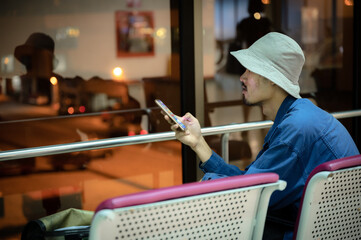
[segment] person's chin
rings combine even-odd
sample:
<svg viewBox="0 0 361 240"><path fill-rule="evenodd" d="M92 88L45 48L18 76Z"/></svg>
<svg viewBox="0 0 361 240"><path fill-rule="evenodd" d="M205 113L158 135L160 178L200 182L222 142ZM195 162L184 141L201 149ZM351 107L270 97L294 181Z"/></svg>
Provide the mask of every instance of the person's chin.
<svg viewBox="0 0 361 240"><path fill-rule="evenodd" d="M246 96L245 92L243 90L242 95L242 99L244 104L247 105L251 104L247 97Z"/></svg>
<svg viewBox="0 0 361 240"><path fill-rule="evenodd" d="M243 103L248 106L257 106L261 104L258 102L254 102L246 98L244 94L243 96Z"/></svg>

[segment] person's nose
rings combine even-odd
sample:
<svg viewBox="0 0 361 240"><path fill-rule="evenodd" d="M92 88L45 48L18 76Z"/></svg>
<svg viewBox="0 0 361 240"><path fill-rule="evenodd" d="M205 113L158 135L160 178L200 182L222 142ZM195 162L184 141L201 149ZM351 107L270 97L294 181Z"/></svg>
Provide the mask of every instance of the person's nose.
<svg viewBox="0 0 361 240"><path fill-rule="evenodd" d="M243 85L246 79L247 71L245 71L240 77L240 81Z"/></svg>

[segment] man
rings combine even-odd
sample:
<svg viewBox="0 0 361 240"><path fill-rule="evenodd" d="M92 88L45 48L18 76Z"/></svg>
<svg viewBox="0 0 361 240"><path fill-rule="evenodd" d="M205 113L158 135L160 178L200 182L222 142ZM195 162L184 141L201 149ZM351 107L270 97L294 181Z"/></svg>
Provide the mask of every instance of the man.
<svg viewBox="0 0 361 240"><path fill-rule="evenodd" d="M176 133L177 139L189 146L196 152L201 161L200 167L205 173L203 180L208 180L228 176L266 172L274 172L287 182L287 188L283 191L274 193L270 200L268 216L265 228L264 239L292 239L293 227L297 214L301 196L308 175L316 166L326 161L359 154L358 150L350 135L340 122L328 113L322 110L306 99L302 99L299 94L298 80L304 61L304 56L301 48L295 41L283 34L271 32L258 40L247 49L236 51L230 53L247 69L240 79L243 86L242 92L245 103L251 105L260 105L265 116L275 122L266 136L263 147L255 161L242 171L236 167L225 163L222 158L212 151L202 136L198 120L188 113L180 119L187 127L186 131L180 131L175 124L171 127ZM164 118L169 121L169 117Z"/></svg>
<svg viewBox="0 0 361 240"><path fill-rule="evenodd" d="M22 102L41 105L46 104L51 104L53 99L52 86L50 79L52 77L56 77L59 83L63 78L59 75L53 72L54 68L54 63L57 63L54 53L55 44L53 39L47 34L39 32L35 32L28 37L25 43L20 45L15 48L14 53L15 58L19 60L26 68L27 73L21 76L22 91L20 97Z"/></svg>

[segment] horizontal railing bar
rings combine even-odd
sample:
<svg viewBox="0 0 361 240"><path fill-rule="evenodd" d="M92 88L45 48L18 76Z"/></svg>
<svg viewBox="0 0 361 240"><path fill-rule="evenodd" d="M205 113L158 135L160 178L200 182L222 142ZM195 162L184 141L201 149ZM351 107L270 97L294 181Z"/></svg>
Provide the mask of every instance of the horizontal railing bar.
<svg viewBox="0 0 361 240"><path fill-rule="evenodd" d="M273 122L269 120L265 121L253 122L234 124L231 124L219 126L212 127L202 128L202 133L204 136L213 135L219 134L236 132L243 131L254 130L259 129L268 128L272 126Z"/></svg>
<svg viewBox="0 0 361 240"><path fill-rule="evenodd" d="M243 100L230 100L228 101L223 101L215 102L211 102L206 104L206 108L211 109L222 107L238 106L243 105Z"/></svg>
<svg viewBox="0 0 361 240"><path fill-rule="evenodd" d="M0 162L3 161L51 155L99 149L116 147L162 141L174 140L175 136L174 132L170 131L171 132L155 133L151 134L121 137L87 141L54 145L20 149L4 151L0 152ZM232 124L221 126L202 128L202 133L204 136L227 133L244 131L268 128L272 126L273 122L271 121L261 121L259 122L255 122ZM361 117L361 110L352 110L350 111L332 113L337 118Z"/></svg>
<svg viewBox="0 0 361 240"><path fill-rule="evenodd" d="M0 123L1 125L19 123L29 122L40 121L57 120L61 120L73 118L79 118L86 117L101 116L104 114L114 115L116 114L137 113L146 114L149 112L153 110L160 109L160 107L150 107L148 108L132 109L114 110L99 112L86 113L69 115L51 116L34 118L22 119L15 120L1 121Z"/></svg>
<svg viewBox="0 0 361 240"><path fill-rule="evenodd" d="M171 140L175 140L175 136L174 132L164 132L162 133L156 133L152 134L131 136L112 138L79 142L44 146L36 147L13 150L11 150L0 152L0 162L2 161L18 159L34 157L68 153L74 152L116 147L130 145Z"/></svg>
<svg viewBox="0 0 361 240"><path fill-rule="evenodd" d="M361 115L361 109L359 110L353 110L338 112L332 113L333 116L338 119L349 118L356 117L360 117Z"/></svg>

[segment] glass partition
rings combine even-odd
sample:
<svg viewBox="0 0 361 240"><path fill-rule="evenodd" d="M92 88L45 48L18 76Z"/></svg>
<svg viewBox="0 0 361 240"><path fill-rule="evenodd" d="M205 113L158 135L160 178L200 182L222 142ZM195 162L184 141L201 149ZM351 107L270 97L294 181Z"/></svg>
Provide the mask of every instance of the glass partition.
<svg viewBox="0 0 361 240"><path fill-rule="evenodd" d="M15 1L1 2L0 7L0 30L2 38L0 48L0 151L118 137L152 133L171 130L153 101L159 97L177 114L180 110L179 83L171 78L171 71L179 70L179 63L172 60L172 34L178 27L171 24L170 0L146 1L131 0L127 1L96 0L66 1ZM100 202L110 197L156 188L182 184L182 168L181 145L178 141L163 142L136 145L6 161L0 162L0 239L18 239L26 222L69 208L76 208L93 211Z"/></svg>

